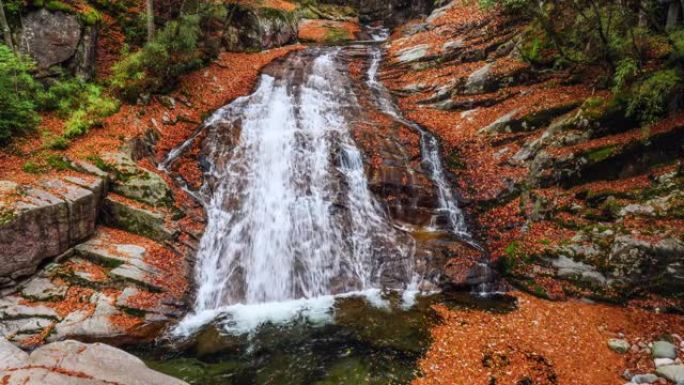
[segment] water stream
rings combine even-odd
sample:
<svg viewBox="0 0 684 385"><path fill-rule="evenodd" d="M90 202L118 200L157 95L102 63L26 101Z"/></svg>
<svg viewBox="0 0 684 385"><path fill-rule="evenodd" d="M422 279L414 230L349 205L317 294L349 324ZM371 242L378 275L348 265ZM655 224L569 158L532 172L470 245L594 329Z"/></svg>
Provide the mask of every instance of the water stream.
<svg viewBox="0 0 684 385"><path fill-rule="evenodd" d="M430 305L437 303L492 309L508 308L509 303L469 296L419 295L427 276L417 261L417 242L410 231L395 223L385 203L369 189L366 159L350 132L362 110L346 65L338 58L342 48L312 48L291 54L266 68L254 92L216 111L187 141L169 154L159 167L165 170L204 133L203 150L208 166L201 191L190 191L205 207L208 222L198 250L196 270L197 292L193 311L172 330L173 349L138 352L151 366L196 384L407 384L415 375L414 366L429 344L429 328L437 319ZM474 244L442 166L437 138L401 116L388 91L377 79L383 51L371 45L366 86L378 111L420 133L422 166L435 188L435 210L429 231ZM386 38L386 30L379 29L372 36L375 42Z"/></svg>
<svg viewBox="0 0 684 385"><path fill-rule="evenodd" d="M208 126L208 154L212 167L201 193L206 205L208 223L198 251L197 280L199 286L194 313L179 328L185 333L195 324L200 325L219 313L232 313L237 320L247 307L253 315L266 303L273 310L288 304L304 310L316 305L329 304L328 296L355 293L375 293L379 288L406 289L416 281L413 269L413 240L393 226L385 211L369 191L362 156L349 133L349 120L358 104L350 86L350 80L335 59L337 49L322 49L317 52L290 55L277 78L264 73L255 92L250 96L239 99L213 116ZM286 305L285 313L293 311Z"/></svg>
<svg viewBox="0 0 684 385"><path fill-rule="evenodd" d="M457 235L467 240L473 240L467 228L465 219L446 177L441 161L439 144L436 138L417 124L404 118L393 102L388 90L378 79L378 73L382 58L382 49L376 46L372 51L371 63L368 72L368 85L373 91L379 108L397 121L420 133L421 137L421 154L423 158L423 162L438 192L439 215L447 217L448 229ZM437 215L433 220L432 229L436 231L439 227Z"/></svg>

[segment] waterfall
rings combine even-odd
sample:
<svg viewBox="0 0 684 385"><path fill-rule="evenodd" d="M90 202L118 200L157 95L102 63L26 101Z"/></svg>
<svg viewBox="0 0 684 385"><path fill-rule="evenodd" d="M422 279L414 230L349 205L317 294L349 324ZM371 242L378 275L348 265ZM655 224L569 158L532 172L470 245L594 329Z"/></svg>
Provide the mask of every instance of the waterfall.
<svg viewBox="0 0 684 385"><path fill-rule="evenodd" d="M449 230L466 240L471 241L471 236L467 228L464 217L457 200L447 180L441 161L439 144L436 138L417 124L404 118L394 104L388 90L384 86L378 79L379 66L382 60L382 52L380 48L374 48L372 52L371 63L367 74L368 78L367 82L369 87L374 93L376 102L379 108L398 122L415 130L420 133L421 139L420 143L423 162L438 192L438 203L439 207L438 214L447 218ZM436 216L433 220L432 230L438 229Z"/></svg>
<svg viewBox="0 0 684 385"><path fill-rule="evenodd" d="M332 295L389 287L402 289L413 280L413 246L411 238L393 227L387 215L368 189L362 156L349 133L348 117L358 105L345 73L334 60L335 51L323 51L309 65L297 54L290 57L284 65L283 76L262 75L257 89L252 95L241 98L216 113L208 124L207 148L212 165L201 192L206 205L208 223L198 251L196 278L199 286L195 306L195 315L232 306L257 306L270 303L299 303L303 300L328 297Z"/></svg>

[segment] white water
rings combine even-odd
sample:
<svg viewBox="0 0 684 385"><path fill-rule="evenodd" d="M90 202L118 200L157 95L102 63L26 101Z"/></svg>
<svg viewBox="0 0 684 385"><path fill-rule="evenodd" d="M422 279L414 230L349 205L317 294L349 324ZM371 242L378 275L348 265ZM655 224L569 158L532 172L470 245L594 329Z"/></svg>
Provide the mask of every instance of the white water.
<svg viewBox="0 0 684 385"><path fill-rule="evenodd" d="M293 81L294 75L280 80L263 74L258 88L252 95L239 99L216 114L208 124L218 127L209 133L209 142L214 146L210 156L214 163L202 192L207 209L208 223L198 251L197 280L199 285L194 312L176 328L176 334L185 335L220 314L229 314L232 320L230 331L242 332L261 322L274 321L304 313L318 319L331 305L333 296L348 293L362 293L370 300L379 298L379 288L405 289L414 281L412 240L394 227L368 189L362 157L349 133L345 109L357 107L354 95L344 86L348 80L334 61L334 53L329 52L316 58L300 85ZM232 135L239 137L235 144L225 139Z"/></svg>
<svg viewBox="0 0 684 385"><path fill-rule="evenodd" d="M392 101L389 92L378 79L379 66L382 60L382 51L376 47L372 52L371 64L368 71L368 85L375 93L377 103L382 111L389 115L397 121L419 132L421 136L421 154L423 158L423 163L428 170L430 177L437 188L438 194L439 213L448 219L449 230L469 241L471 237L466 225L465 219L452 190L449 186L442 164L439 151L439 144L436 138L417 124L404 118ZM432 230L438 230L437 218L433 218Z"/></svg>

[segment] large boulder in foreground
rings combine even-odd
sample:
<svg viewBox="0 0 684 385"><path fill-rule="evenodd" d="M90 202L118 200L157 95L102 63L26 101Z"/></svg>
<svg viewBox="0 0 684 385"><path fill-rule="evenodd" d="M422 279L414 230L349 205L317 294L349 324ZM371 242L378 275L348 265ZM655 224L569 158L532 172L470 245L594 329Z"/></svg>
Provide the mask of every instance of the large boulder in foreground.
<svg viewBox="0 0 684 385"><path fill-rule="evenodd" d="M54 385L104 385L108 384L129 385L182 385L187 383L150 369L138 358L121 350L101 343L87 344L71 340L53 343L38 348L29 355L0 337L0 376L3 384L43 385L47 384Z"/></svg>

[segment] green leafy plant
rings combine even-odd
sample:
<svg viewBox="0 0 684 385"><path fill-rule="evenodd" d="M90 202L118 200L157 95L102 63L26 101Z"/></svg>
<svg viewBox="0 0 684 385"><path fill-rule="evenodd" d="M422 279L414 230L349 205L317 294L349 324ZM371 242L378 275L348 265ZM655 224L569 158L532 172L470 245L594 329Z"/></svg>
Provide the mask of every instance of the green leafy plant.
<svg viewBox="0 0 684 385"><path fill-rule="evenodd" d="M637 61L632 58L625 58L620 61L617 66L615 72L613 76L613 92L620 92L623 88L634 80L638 73L639 69Z"/></svg>
<svg viewBox="0 0 684 385"><path fill-rule="evenodd" d="M635 84L632 88L627 103L627 115L637 117L642 121L646 123L652 123L664 115L667 110L668 103L672 100L672 96L681 89L682 78L679 72L675 69L668 69L655 72L644 80Z"/></svg>
<svg viewBox="0 0 684 385"><path fill-rule="evenodd" d="M59 11L61 12L72 13L76 10L68 4L67 4L61 1L55 0L50 0L45 4L45 8L49 10L54 12Z"/></svg>
<svg viewBox="0 0 684 385"><path fill-rule="evenodd" d="M47 90L41 93L38 98L41 109L56 111L61 117L66 119L64 137L51 141L47 147L56 149L68 145L68 139L76 137L85 133L92 127L96 125L104 118L118 111L119 103L116 99L104 95L102 87L85 81L79 78L73 78L56 82Z"/></svg>
<svg viewBox="0 0 684 385"><path fill-rule="evenodd" d="M36 112L36 105L34 101L34 97L41 87L28 72L33 68L30 62L16 55L6 46L0 44L0 145L6 144L15 136L33 130L40 120L39 116Z"/></svg>
<svg viewBox="0 0 684 385"><path fill-rule="evenodd" d="M201 61L197 48L197 44L200 36L200 17L196 15L186 15L175 21L169 22L157 35L154 40L144 45L142 49L134 53L126 55L123 60L115 64L110 82L114 90L125 99L134 102L142 92L157 92L167 88L175 82L178 76L192 69L197 68Z"/></svg>

